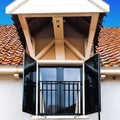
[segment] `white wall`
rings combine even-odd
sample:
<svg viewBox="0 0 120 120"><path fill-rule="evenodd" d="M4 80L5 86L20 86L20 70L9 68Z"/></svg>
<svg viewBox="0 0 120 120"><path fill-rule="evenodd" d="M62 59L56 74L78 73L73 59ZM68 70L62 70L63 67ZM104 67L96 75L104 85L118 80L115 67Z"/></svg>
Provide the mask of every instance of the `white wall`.
<svg viewBox="0 0 120 120"><path fill-rule="evenodd" d="M120 77L115 78L117 79L107 78L106 81L103 81L102 86L102 112L101 117L102 115L102 120L120 120Z"/></svg>
<svg viewBox="0 0 120 120"><path fill-rule="evenodd" d="M32 116L28 114L22 112L22 80L14 80L14 77L10 76L7 77L3 76L5 77L0 76L0 120L31 120L32 118ZM101 120L119 120L120 118L120 77L116 77L118 78L114 79L114 81L112 77L107 77L106 80L102 81L102 86L101 84L102 90L102 105ZM92 118L89 120L98 120L97 115L98 114L93 114L89 116L88 117Z"/></svg>
<svg viewBox="0 0 120 120"><path fill-rule="evenodd" d="M105 80L102 81L101 88L101 102L102 106L100 107L102 107L101 116L101 120L120 120L120 77L106 77ZM97 115L99 114L94 114L90 116L91 119L89 120L98 120L98 116Z"/></svg>
<svg viewBox="0 0 120 120"><path fill-rule="evenodd" d="M1 76L0 74L0 120L30 120L31 116L31 115L23 113L22 110L22 80L14 80L14 77L12 76Z"/></svg>

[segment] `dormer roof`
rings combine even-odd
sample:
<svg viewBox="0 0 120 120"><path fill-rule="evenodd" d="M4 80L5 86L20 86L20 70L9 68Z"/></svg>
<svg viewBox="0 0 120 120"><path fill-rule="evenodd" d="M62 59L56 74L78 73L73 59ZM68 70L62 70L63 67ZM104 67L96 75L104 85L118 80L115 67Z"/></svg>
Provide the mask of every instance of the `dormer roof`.
<svg viewBox="0 0 120 120"><path fill-rule="evenodd" d="M70 14L68 13L89 13L98 12L100 13L105 12L109 12L109 5L102 0L58 0L60 1L56 0L15 0L15 1L11 3L11 4L6 7L6 13L9 14L37 14L35 13L44 14L52 14L50 13L57 14L55 13L59 14L64 13Z"/></svg>

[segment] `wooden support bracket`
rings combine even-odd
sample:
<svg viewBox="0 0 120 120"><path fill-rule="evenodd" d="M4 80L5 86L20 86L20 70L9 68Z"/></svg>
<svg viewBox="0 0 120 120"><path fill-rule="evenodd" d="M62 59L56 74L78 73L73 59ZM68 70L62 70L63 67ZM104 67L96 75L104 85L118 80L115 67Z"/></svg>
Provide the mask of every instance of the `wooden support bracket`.
<svg viewBox="0 0 120 120"><path fill-rule="evenodd" d="M94 13L91 17L91 21L89 31L88 42L87 43L85 55L85 60L89 58L90 56L91 51L94 38L95 33L98 20L99 16L99 13Z"/></svg>
<svg viewBox="0 0 120 120"><path fill-rule="evenodd" d="M66 40L65 41L66 47L67 45L69 49L70 47L70 49L79 59L84 60L84 56L74 47L71 43Z"/></svg>
<svg viewBox="0 0 120 120"><path fill-rule="evenodd" d="M30 55L30 56L34 58L35 56L32 43L31 39L31 35L30 34L28 25L26 19L24 15L18 15L19 19L20 22L23 30L26 41Z"/></svg>

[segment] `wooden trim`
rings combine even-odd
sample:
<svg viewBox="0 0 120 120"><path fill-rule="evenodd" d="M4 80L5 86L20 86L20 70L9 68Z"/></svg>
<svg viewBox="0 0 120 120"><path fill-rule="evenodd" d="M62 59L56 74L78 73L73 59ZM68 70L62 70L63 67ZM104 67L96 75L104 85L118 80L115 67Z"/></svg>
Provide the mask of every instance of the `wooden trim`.
<svg viewBox="0 0 120 120"><path fill-rule="evenodd" d="M50 65L50 66L59 65L67 66L68 65L72 66L83 65L84 61L82 60L37 60L38 64L45 66Z"/></svg>
<svg viewBox="0 0 120 120"><path fill-rule="evenodd" d="M65 39L65 43L76 56L80 59L84 60L85 57L74 47L71 43L66 40Z"/></svg>
<svg viewBox="0 0 120 120"><path fill-rule="evenodd" d="M35 56L32 44L31 37L29 30L29 29L26 19L23 15L18 15L20 23L21 23L22 29L23 30L26 41L30 55L30 56L34 58Z"/></svg>
<svg viewBox="0 0 120 120"><path fill-rule="evenodd" d="M40 14L24 14L25 17L59 17L57 16L62 17L72 17L70 16L75 17L77 16L78 17L82 16L80 17L87 16L85 17L92 16L93 13L91 12L88 13L54 13L46 14L48 13L44 14L40 13L42 14L38 13Z"/></svg>
<svg viewBox="0 0 120 120"><path fill-rule="evenodd" d="M99 16L99 14L98 13L94 13L91 18L91 21L89 31L88 42L87 43L85 55L85 59L88 59L90 56L91 51L94 37L95 33L98 20Z"/></svg>
<svg viewBox="0 0 120 120"><path fill-rule="evenodd" d="M45 47L36 55L36 59L38 59L42 57L54 44L55 42L55 40L53 40L47 44L46 47Z"/></svg>

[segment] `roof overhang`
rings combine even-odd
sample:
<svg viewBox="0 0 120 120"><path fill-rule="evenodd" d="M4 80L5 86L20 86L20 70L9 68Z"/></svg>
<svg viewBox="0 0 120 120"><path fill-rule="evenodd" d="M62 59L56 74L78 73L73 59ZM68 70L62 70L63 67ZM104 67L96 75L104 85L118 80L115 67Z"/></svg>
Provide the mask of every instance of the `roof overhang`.
<svg viewBox="0 0 120 120"><path fill-rule="evenodd" d="M102 0L68 0L70 1L66 0L58 0L60 1L54 0L15 0L15 1L11 3L11 4L6 7L6 13L9 14L50 14L69 13L67 14L72 13L91 13L96 12L100 13L105 12L109 12L109 5Z"/></svg>

